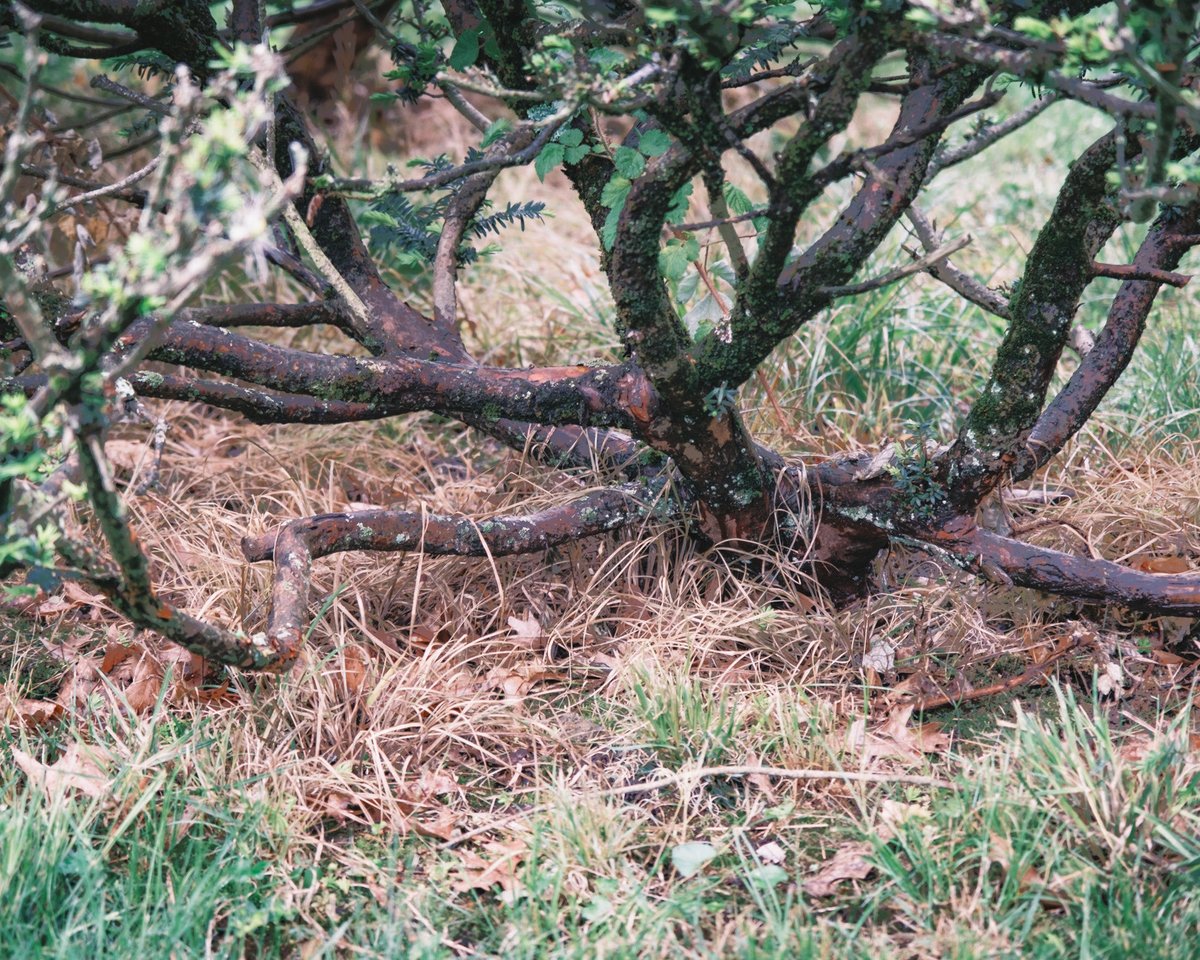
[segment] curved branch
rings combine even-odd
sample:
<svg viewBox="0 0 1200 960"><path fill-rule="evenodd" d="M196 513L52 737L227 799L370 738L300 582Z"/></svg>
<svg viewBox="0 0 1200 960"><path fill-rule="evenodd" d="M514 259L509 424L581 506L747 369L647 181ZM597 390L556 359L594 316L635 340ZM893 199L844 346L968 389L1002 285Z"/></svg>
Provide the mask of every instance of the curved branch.
<svg viewBox="0 0 1200 960"><path fill-rule="evenodd" d="M1073 316L1081 295L1093 278L1093 257L1121 221L1109 198L1108 174L1117 159L1118 133L1112 130L1093 143L1074 163L1059 193L1054 210L1043 227L1026 262L1024 274L1009 304L1010 321L1005 337L997 349L989 379L970 410L953 445L938 461L956 511L969 514L1006 473L1040 414L1061 353L1069 337ZM1132 137L1126 149L1135 154L1139 148Z"/></svg>
<svg viewBox="0 0 1200 960"><path fill-rule="evenodd" d="M158 632L168 639L200 655L224 664L258 669L275 668L292 660L299 648L286 642L274 644L261 634L251 637L190 616L161 599L154 589L148 561L129 525L125 508L115 488L105 462L100 435L100 420L94 417L80 421L84 424L76 445L83 477L94 512L117 567L117 573L108 573L91 561L80 565L92 572L94 581L112 601L117 609L138 626ZM71 543L65 542L59 545L71 560Z"/></svg>
<svg viewBox="0 0 1200 960"><path fill-rule="evenodd" d="M1049 461L1086 422L1129 363L1137 346L1161 285L1156 279L1131 279L1122 284L1112 303L1105 325L1096 338L1094 346L1082 360L1068 382L1040 415L1017 458L1011 473L1014 480L1024 479ZM1200 228L1200 204L1194 203L1188 207L1163 213L1149 231L1130 266L1137 272L1173 270L1189 248L1200 240L1195 231Z"/></svg>
<svg viewBox="0 0 1200 960"><path fill-rule="evenodd" d="M659 400L640 368L631 363L601 367L550 367L521 370L480 366L472 363L442 363L405 357L365 358L342 355L321 355L266 343L227 330L190 323L171 323L148 355L152 359L215 372L279 391L327 401L345 401L375 406L381 415L425 411L456 415L472 413L550 425L565 424L615 426L642 432ZM142 319L125 335L121 346L132 346L151 332L153 321Z"/></svg>
<svg viewBox="0 0 1200 960"><path fill-rule="evenodd" d="M222 381L199 380L151 371L138 371L128 378L138 396L160 399L202 403L240 413L252 422L262 424L337 424L382 419L392 414L372 404L318 399L313 397L245 387Z"/></svg>
<svg viewBox="0 0 1200 960"><path fill-rule="evenodd" d="M1009 584L1041 590L1072 598L1110 603L1153 614L1175 616L1200 616L1200 573L1172 574L1147 573L1109 561L1076 556L1014 540L976 527L970 535L960 539L933 542L901 539L906 543L944 556L962 568Z"/></svg>
<svg viewBox="0 0 1200 960"><path fill-rule="evenodd" d="M594 491L572 502L525 516L501 516L486 520L383 509L316 516L291 522L275 533L243 539L242 550L248 561L275 560L276 571L266 636L274 646L293 650L303 641L307 623L312 560L338 552L356 551L421 552L428 555L497 556L537 552L561 544L618 530L652 514L665 518L674 515L673 504L660 487L641 483Z"/></svg>

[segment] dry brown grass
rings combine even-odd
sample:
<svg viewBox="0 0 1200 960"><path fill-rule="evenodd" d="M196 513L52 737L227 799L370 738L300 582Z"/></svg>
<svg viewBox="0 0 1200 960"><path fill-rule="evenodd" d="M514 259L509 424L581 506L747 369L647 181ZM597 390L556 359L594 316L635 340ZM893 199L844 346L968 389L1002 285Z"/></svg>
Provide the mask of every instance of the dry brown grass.
<svg viewBox="0 0 1200 960"><path fill-rule="evenodd" d="M302 657L285 676L217 675L229 691L217 697L180 682L189 664L142 637L151 655L174 670L165 708L125 709L137 671L97 675L107 646L134 638L100 603L75 602L42 618L29 644L58 619L69 633L73 679L60 696L87 724L118 716L132 741L170 715L205 724L218 748L193 758L195 780L219 792L237 783L230 806L264 803L286 813L288 842L312 857L333 859L354 877L370 872L360 848L345 840L347 826L429 834L443 841L494 822L512 804L547 803L539 856L578 888L606 879L644 895L666 894L670 880L647 873L661 850L722 828L712 795L683 785L671 801L632 807L597 791L634 782L658 765L704 764L719 747L721 763L908 771L944 769L956 761L913 753L873 755L861 747L863 717L876 727L895 706L898 685L917 695L990 676L1006 654L1020 665L1037 662L1081 626L1093 638L1061 673L1089 685L1093 668L1117 659L1148 712L1180 691L1180 665L1154 653L1185 626L1177 621L1147 621L979 583L919 555L891 554L877 565L878 594L843 611L824 605L792 558L698 555L678 530L649 525L615 538L576 544L539 556L474 560L346 553L317 563L313 596L327 598ZM193 613L254 631L265 617L271 570L242 560L238 540L292 517L369 505L484 516L565 501L595 480L539 467L517 453L428 417L337 427L261 427L194 406L171 402L157 409L171 423L159 488L128 500L161 589ZM603 317L608 305L586 222L556 173L543 188L528 170L504 174L506 195L553 199L551 225L506 236L503 251L468 273L462 298L466 328L481 360L513 364L604 355L615 347ZM1068 503L1012 510L1039 543L1128 562L1150 555L1200 559L1200 441L1110 450L1102 426L1082 437L1041 483L1076 491ZM904 433L904 422L875 421L870 431L834 417L818 424L786 381L750 398L759 435L790 450L826 453ZM863 788L830 783L752 784L744 798L746 823L787 800L804 804L776 827L810 848L838 817L872 817ZM690 718L666 716L690 687L725 704L732 718L725 740L685 742ZM122 427L113 452L132 491L140 428ZM753 934L748 916L712 920L714 950ZM533 841L526 819L503 819L487 839L520 846ZM863 670L861 658L883 642L895 649L893 670ZM451 121L422 133L440 151L466 135ZM295 885L288 893L303 915L319 908L313 889ZM912 955L936 956L956 934L949 929ZM656 717L676 732L679 742L654 745ZM760 559L767 575L747 578L738 563ZM686 949L682 938L657 944L662 957ZM278 334L286 341L319 336L307 331ZM9 699L20 697L12 670ZM238 295L233 284L212 296ZM790 422L774 415L782 401Z"/></svg>

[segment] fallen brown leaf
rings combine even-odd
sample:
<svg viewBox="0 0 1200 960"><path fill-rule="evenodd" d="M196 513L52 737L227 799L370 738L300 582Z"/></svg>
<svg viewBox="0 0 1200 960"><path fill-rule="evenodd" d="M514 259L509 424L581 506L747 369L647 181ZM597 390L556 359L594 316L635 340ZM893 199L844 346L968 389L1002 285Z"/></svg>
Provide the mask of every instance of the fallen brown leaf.
<svg viewBox="0 0 1200 960"><path fill-rule="evenodd" d="M107 675L112 673L114 669L130 658L144 651L140 644L126 644L111 640L106 646L105 653L99 668L101 672Z"/></svg>
<svg viewBox="0 0 1200 960"><path fill-rule="evenodd" d="M325 817L344 823L351 822L367 825L383 823L387 819L381 804L371 799L336 790L330 790L308 797L312 808Z"/></svg>
<svg viewBox="0 0 1200 960"><path fill-rule="evenodd" d="M127 703L135 713L146 713L157 704L164 677L164 670L162 664L148 652L144 652L135 666L131 682L124 692Z"/></svg>
<svg viewBox="0 0 1200 960"><path fill-rule="evenodd" d="M422 652L432 646L440 646L450 641L453 635L449 627L445 626L435 627L425 624L416 624L409 635L409 645L418 651ZM398 644L394 649L399 650Z"/></svg>
<svg viewBox="0 0 1200 960"><path fill-rule="evenodd" d="M26 699L22 699L14 704L12 716L10 723L25 729L35 729L53 722L61 718L64 713L62 705L56 702Z"/></svg>
<svg viewBox="0 0 1200 960"><path fill-rule="evenodd" d="M1163 557L1141 557L1134 560L1131 565L1135 569L1154 574L1174 574L1190 572L1192 568L1187 558L1180 556L1165 556Z"/></svg>
<svg viewBox="0 0 1200 960"><path fill-rule="evenodd" d="M927 723L913 729L908 726L915 706L911 703L895 706L882 725L873 730L867 730L865 718L860 718L851 726L848 736L849 746L861 754L863 761L868 764L878 759L888 758L913 763L922 762L925 755L945 752L949 748L950 736L941 730L941 725L937 723Z"/></svg>
<svg viewBox="0 0 1200 960"><path fill-rule="evenodd" d="M495 667L485 676L485 687L502 690L507 701L514 703L519 702L538 682L563 680L567 676L564 670L538 663Z"/></svg>
<svg viewBox="0 0 1200 960"><path fill-rule="evenodd" d="M366 681L369 664L369 660L365 650L359 645L351 643L345 646L342 651L342 678L345 695L350 698L358 694Z"/></svg>
<svg viewBox="0 0 1200 960"><path fill-rule="evenodd" d="M870 842L852 842L841 845L815 874L802 884L804 891L809 895L815 897L826 897L835 894L842 880L865 879L875 867L865 858L874 850Z"/></svg>
<svg viewBox="0 0 1200 960"><path fill-rule="evenodd" d="M523 887L516 875L517 870L529 853L524 843L517 841L507 843L496 841L490 841L483 844L487 858L468 849L461 850L458 868L458 878L452 886L456 893L479 889L489 889L498 885L511 898L523 892Z"/></svg>
<svg viewBox="0 0 1200 960"><path fill-rule="evenodd" d="M533 650L542 648L543 631L540 623L534 613L530 612L523 617L510 616L507 621L515 636L518 646Z"/></svg>
<svg viewBox="0 0 1200 960"><path fill-rule="evenodd" d="M111 756L101 747L73 742L68 745L63 754L55 763L46 765L15 747L11 748L13 759L28 779L31 786L38 788L51 800L59 799L71 791L77 791L91 798L101 798L109 793L112 781L106 769L111 763Z"/></svg>

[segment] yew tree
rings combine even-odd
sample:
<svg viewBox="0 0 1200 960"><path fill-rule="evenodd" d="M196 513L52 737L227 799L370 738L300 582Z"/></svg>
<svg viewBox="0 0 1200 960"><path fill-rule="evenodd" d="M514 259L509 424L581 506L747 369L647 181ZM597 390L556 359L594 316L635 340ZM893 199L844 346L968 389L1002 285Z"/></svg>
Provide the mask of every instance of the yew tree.
<svg viewBox="0 0 1200 960"><path fill-rule="evenodd" d="M1200 575L1153 573L1023 543L977 520L989 497L1044 468L1083 427L1131 360L1163 286L1187 284L1177 267L1200 238L1200 125L1193 0L837 0L815 5L723 0L285 0L15 0L0 7L5 38L4 168L0 174L0 322L6 451L0 471L0 570L47 587L66 575L90 579L129 620L216 661L262 669L293 659L311 620L309 581L313 561L340 551L410 551L477 556L525 553L662 519L712 549L772 543L798 554L835 601L869 589L869 565L890 543L920 549L990 580L1157 614L1200 615ZM143 398L198 401L267 424L351 423L426 411L456 420L559 469L591 472L591 492L553 509L481 520L386 508L298 518L241 544L248 561L275 564L273 595L266 629L230 630L191 616L159 596L103 451L109 425L153 408ZM955 432L866 456L787 458L755 442L739 406L745 384L828 307L920 273L931 275L963 302L1001 318L1005 330ZM516 370L477 363L464 340L456 288L482 237L545 214L537 200L499 205L489 199L501 170L522 165L565 174L594 229L596 257L611 292L619 350L602 362ZM922 197L942 171L987 151L1034 118L1074 100L1104 116L1108 132L1080 147L1013 285L994 289L952 263L963 242L940 235ZM297 99L288 64L352 22L355 56L382 65L379 98L410 104L441 97L477 129L476 145L411 168L399 156L383 178L347 175ZM73 248L50 240L57 217L120 207L135 210L128 238L92 263L82 234ZM281 270L306 294L292 302L194 303L227 273L256 277ZM681 305L680 286L712 281L697 265L702 244L723 246L722 290L699 321ZM877 142L847 146L844 135L867 94L894 99L897 119ZM339 354L279 346L263 329L332 325L357 346ZM1095 336L1074 325L1082 297L1097 276L1121 280ZM111 156L86 131L108 111L121 113L128 145ZM920 245L891 270L867 267L884 240L908 230ZM1105 262L1100 251L1128 223L1139 243L1131 262ZM426 312L380 265L386 257L428 291ZM93 543L61 520L72 499L99 534ZM845 203L812 243L814 209L833 196ZM94 90L61 86L83 66ZM755 178L749 190L730 179L734 162ZM73 119L58 121L46 102L57 94ZM1073 373L1057 378L1064 350L1072 351ZM553 219L537 225L553 243Z"/></svg>

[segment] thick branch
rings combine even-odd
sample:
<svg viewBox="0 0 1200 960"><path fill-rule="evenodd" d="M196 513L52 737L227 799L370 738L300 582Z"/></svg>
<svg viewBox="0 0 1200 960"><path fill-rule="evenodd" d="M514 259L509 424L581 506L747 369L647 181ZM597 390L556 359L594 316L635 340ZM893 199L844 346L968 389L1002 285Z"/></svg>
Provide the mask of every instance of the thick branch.
<svg viewBox="0 0 1200 960"><path fill-rule="evenodd" d="M832 227L790 266L774 310L736 314L732 342L726 343L711 333L690 350L700 391L722 384L737 385L749 378L780 341L786 339L830 302L823 289L847 284L916 197L943 123L956 111L982 77L977 70L956 71L917 88L905 97L890 141L899 145L882 155L851 202ZM916 68L913 75L928 72L926 68Z"/></svg>
<svg viewBox="0 0 1200 960"><path fill-rule="evenodd" d="M606 367L575 366L519 370L478 366L472 363L442 363L405 357L364 358L341 355L320 355L266 343L226 330L189 323L169 324L148 356L152 359L211 371L286 393L305 395L321 400L373 405L383 414L429 411L455 415L472 413L540 423L612 426L639 430L658 400L641 370L631 363ZM147 335L152 322L143 320L125 338L132 343Z"/></svg>
<svg viewBox="0 0 1200 960"><path fill-rule="evenodd" d="M312 560L333 553L351 551L417 551L429 555L500 556L536 552L587 537L615 531L651 514L668 518L674 512L670 500L658 489L642 484L631 484L591 492L573 502L526 516L502 516L487 520L427 514L415 511L375 510L318 516L291 522L275 533L244 539L243 552L250 562L275 559L276 573L267 636L276 647L293 648L302 642L309 620L308 605Z"/></svg>
<svg viewBox="0 0 1200 960"><path fill-rule="evenodd" d="M1109 561L1080 557L1028 544L977 528L963 539L926 544L934 553L945 556L964 568L993 579L1074 598L1121 605L1134 610L1169 616L1200 616L1200 573L1154 575Z"/></svg>
<svg viewBox="0 0 1200 960"><path fill-rule="evenodd" d="M1108 174L1117 157L1117 133L1112 131L1099 139L1075 162L1060 191L1053 213L1045 224L1027 260L1024 275L1009 305L1010 323L1005 338L999 346L990 378L966 419L956 441L942 459L945 483L957 512L970 513L1010 467L1039 415L1060 355L1068 339L1077 303L1093 276L1093 257L1121 221L1109 199Z"/></svg>
<svg viewBox="0 0 1200 960"><path fill-rule="evenodd" d="M1014 480L1023 479L1048 462L1087 421L1132 358L1161 285L1153 279L1131 279L1123 283L1113 301L1104 327L1068 382L1038 418L1012 469ZM1200 226L1200 205L1194 204L1185 209L1166 211L1151 228L1139 249L1131 266L1137 273L1174 270L1190 246L1200 240L1195 232Z"/></svg>

